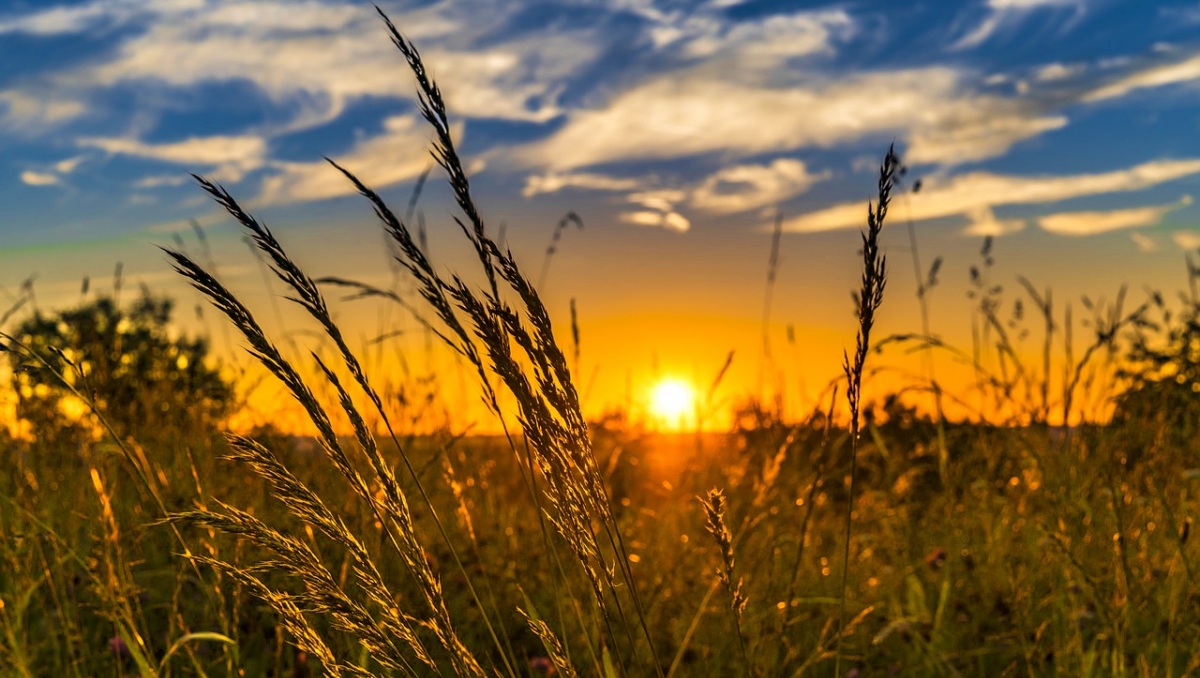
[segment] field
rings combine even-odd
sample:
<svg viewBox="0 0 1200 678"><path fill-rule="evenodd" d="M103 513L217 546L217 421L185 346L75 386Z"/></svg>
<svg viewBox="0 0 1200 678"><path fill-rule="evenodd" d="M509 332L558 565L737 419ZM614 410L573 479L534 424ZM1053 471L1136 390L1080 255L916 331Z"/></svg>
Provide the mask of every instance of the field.
<svg viewBox="0 0 1200 678"><path fill-rule="evenodd" d="M890 271L878 243L903 164L890 150L881 163L877 196L863 225L856 337L848 337L844 375L809 415L791 419L769 404L746 400L728 432L651 430L622 412L590 422L582 414L564 328L554 327L529 276L485 229L454 143L449 114L416 49L393 27L392 38L415 74L439 163L461 212L461 233L478 257L478 285L431 266L405 220L352 173L333 164L372 206L417 294L397 301L419 307L432 335L460 356L463 372L504 432L466 436L450 426L423 426L416 404L397 405L396 392L437 393L437 383L398 385L365 366L327 307L326 294L346 288L387 302L395 293L352 281L315 279L293 261L283 243L219 185L198 177L201 188L238 221L289 295L322 330L329 352L300 356L284 350L209 266L175 249L166 252L176 270L210 301L264 370L305 412L313 436L267 427L226 434L239 398L199 343L166 338L169 302L108 300L53 317L14 308L2 329L21 423L9 427L0 497L0 674L21 676L192 675L807 676L1184 676L1200 670L1200 607L1190 568L1198 553L1189 530L1197 508L1196 375L1200 307L1194 289L1180 310L1155 293L1143 304L1094 305L1082 350L1050 351L1070 321L1030 285L1022 282L1031 317L1000 318L1001 294L977 269L980 340L965 351L939 344L924 327L902 337L872 334ZM881 348L964 357L978 375L973 393L950 393L930 375L893 397L864 398ZM1010 332L1044 326L1044 350L1031 357L1018 349ZM953 403L984 403L990 416L960 419L940 414Z"/></svg>

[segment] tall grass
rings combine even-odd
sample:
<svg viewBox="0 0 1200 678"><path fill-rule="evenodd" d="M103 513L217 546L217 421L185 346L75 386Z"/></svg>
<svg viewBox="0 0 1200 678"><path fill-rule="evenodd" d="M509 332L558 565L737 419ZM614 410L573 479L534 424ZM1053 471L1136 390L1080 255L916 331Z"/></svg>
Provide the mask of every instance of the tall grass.
<svg viewBox="0 0 1200 678"><path fill-rule="evenodd" d="M487 407L505 421L497 386L501 385L515 398L522 435L508 442L523 464L529 495L558 537L543 536L561 577L566 576L557 552L563 547L587 582L593 608L604 630L599 647L589 650L607 666L612 652L627 666L637 666L642 652L652 668L660 666L628 555L601 478L571 376L541 300L512 257L489 237L456 150L443 97L416 50L381 11L388 33L416 77L421 112L435 132L434 159L446 173L463 217L455 219L475 253L488 285L479 292L456 274L447 278L435 271L403 221L351 171L331 161L372 205L393 245L400 265L411 274L426 305L440 324L435 333L475 368ZM324 456L379 524L392 556L398 557L418 584L425 611L399 609L377 561L385 555L370 552L310 487L296 477L270 450L247 438L230 437L233 456L265 480L291 513L352 556L357 587L350 588L335 580L316 549L230 505L181 513L174 518L242 536L272 555L267 565L280 568L299 583L293 590L274 589L255 576L259 572L220 559L196 558L258 592L282 619L300 646L336 672L354 672L357 668L332 656L326 643L298 610L311 609L328 616L335 629L356 637L382 667L409 673L420 665L461 675L482 675L481 662L460 638L442 595L442 584L424 559L427 545L416 531L408 497L393 472L363 414L333 367L311 356L338 397L338 407L351 423L367 470L360 471L336 433L331 418L297 368L276 348L251 313L223 283L181 251L165 250L178 270L221 311L248 342L252 354L291 392L314 424ZM221 187L197 176L197 181L248 233L250 239L295 301L319 324L350 377L385 430L477 606L477 622L486 626L493 643L491 658L515 676L515 662L496 630L498 610L488 610L391 422L376 389L331 316L318 284L297 266L271 232ZM539 635L553 648L563 645L526 610ZM360 286L364 292L395 298L383 291ZM432 635L434 655L423 636ZM591 613L582 608L580 623Z"/></svg>
<svg viewBox="0 0 1200 678"><path fill-rule="evenodd" d="M182 452L141 444L116 429L42 459L18 438L4 441L13 454L0 479L0 667L16 675L303 675L319 663L321 675L596 676L823 675L1191 675L1200 669L1200 634L1191 519L1198 510L1194 436L1163 409L1195 413L1168 366L1199 370L1188 352L1200 325L1194 288L1183 316L1171 316L1160 296L1138 306L1121 293L1110 303L1085 301L1083 315L1021 278L1021 312L991 277L992 241L972 274L977 341L965 351L942 343L923 319L920 333L872 339L888 274L882 238L901 163L893 150L884 158L862 241L856 336L825 409L789 422L782 407L750 409L732 435L673 439L584 420L577 385L580 337L572 306L572 355L567 356L535 286L479 214L440 90L416 49L381 12L386 31L415 78L420 110L434 133L433 160L452 186L460 235L476 256L472 273L442 273L430 260L414 205L425 175L401 217L369 184L370 169L331 164L359 193L378 219L395 270L409 280L386 288L312 275L297 264L284 243L223 187L197 176L198 185L237 222L270 277L319 329L321 348L301 355L295 343L268 335L251 309L221 280L205 247L200 262L179 247L165 250L173 266L222 314L258 363L289 393L316 431L313 454L283 436L229 434L220 446L181 440ZM504 433L497 440L466 440L447 430L419 438L386 402L391 384L344 335L325 296L330 286L396 305L460 358ZM930 421L895 398L875 406L866 395L883 349L894 344L951 355L977 373L976 394L945 393L931 370L915 386L982 415L974 422ZM18 366L74 370L70 356L40 355L18 336L3 337ZM1112 426L1098 426L1100 410L1122 378L1143 388L1115 401L1123 413ZM58 377L104 426L104 409L65 372ZM781 234L775 229L762 317L769 319ZM1145 364L1138 381L1117 358L1125 339ZM696 421L708 414L733 356L732 351L714 377ZM1083 323L1094 336L1076 358L1072 332ZM656 472L651 461L673 454L680 468ZM1056 414L1077 425L1065 433L1050 426ZM835 424L839 392L852 416ZM1032 354L1023 344L1027 321L1035 324Z"/></svg>
<svg viewBox="0 0 1200 678"><path fill-rule="evenodd" d="M853 357L845 354L843 368L847 384L846 397L850 415L850 448L848 494L845 516L844 548L839 609L839 627L845 627L847 587L851 565L851 544L857 475L863 379L876 312L882 303L886 279L886 256L881 253L879 240L886 218L893 188L901 163L892 146L880 167L877 204L868 207L867 229L861 235L863 268L860 288L856 294L858 317L858 329ZM842 660L841 645L843 634L839 632L835 668L835 675L839 675Z"/></svg>

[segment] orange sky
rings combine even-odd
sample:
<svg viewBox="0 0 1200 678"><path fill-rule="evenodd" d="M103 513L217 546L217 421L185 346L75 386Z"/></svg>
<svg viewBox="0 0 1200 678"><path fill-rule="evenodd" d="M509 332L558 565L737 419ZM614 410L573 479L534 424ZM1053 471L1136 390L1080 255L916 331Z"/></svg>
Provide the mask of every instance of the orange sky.
<svg viewBox="0 0 1200 678"><path fill-rule="evenodd" d="M1183 256L1200 248L1200 154L1194 140L1200 76L1199 13L1184 4L974 0L947 6L876 2L579 3L455 2L380 3L421 50L442 89L476 199L493 234L500 230L534 280L555 223L573 209L586 227L564 231L542 292L563 340L569 336L569 303L576 300L582 336L580 386L589 416L623 406L639 417L656 378L691 379L703 392L732 350L734 359L717 395L722 404L760 396L798 417L840 373L842 350L854 343L851 292L859 281L858 239L882 154L893 142L910 167L883 237L891 275L874 337L921 331L908 228L915 229L924 268L943 256L939 285L928 295L931 332L970 353L974 342L969 276L984 235L996 236L990 280L1005 289L999 315L1008 322L1023 274L1038 290L1053 289L1060 324L1068 302L1081 322L1083 295L1111 300L1126 283L1136 304L1150 287L1169 293L1186 286ZM196 218L208 234L218 272L258 313L265 326L309 349L306 325L268 290L238 231L190 181L188 171L219 181L268 224L313 277L336 275L382 284L390 280L379 233L367 206L321 156L343 162L402 212L417 178L429 165L429 131L414 104L414 81L371 8L342 0L226 2L0 2L0 141L6 152L0 160L0 285L11 301L28 275L43 308L77 303L85 275L98 293L121 261L129 284L178 297L181 329L209 333L221 351L231 348L211 311L195 316L196 296L172 274L156 247L177 239L199 256L189 221ZM418 206L430 231L430 255L442 270L472 271L443 177L435 171ZM427 360L419 332L388 345L406 353L415 375L437 372L440 397L460 425L488 426L464 377L439 353ZM349 335L363 340L413 324L358 301L334 306ZM913 384L898 374L924 371L922 360L896 351L870 360L889 371L867 385L867 395ZM783 216L779 269L766 332L774 360L764 361L763 308L772 223ZM951 392L965 393L974 373L937 359L937 376ZM1025 297L1029 335L1017 350L1037 360L1041 337ZM1076 355L1089 342L1089 330L1075 326Z"/></svg>

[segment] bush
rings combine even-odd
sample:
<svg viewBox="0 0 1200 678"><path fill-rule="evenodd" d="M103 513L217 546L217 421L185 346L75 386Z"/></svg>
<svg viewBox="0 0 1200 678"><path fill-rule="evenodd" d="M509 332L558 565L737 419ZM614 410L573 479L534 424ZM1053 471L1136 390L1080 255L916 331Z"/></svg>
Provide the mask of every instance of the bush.
<svg viewBox="0 0 1200 678"><path fill-rule="evenodd" d="M168 330L173 303L146 293L126 311L111 297L101 297L75 308L48 315L37 312L11 333L27 350L8 353L13 363L12 385L17 397L17 414L39 447L52 448L68 443L77 445L90 439L100 431L86 401L91 401L120 437L131 436L143 442L185 441L210 431L231 411L234 389L211 363L208 344L204 339L173 338Z"/></svg>

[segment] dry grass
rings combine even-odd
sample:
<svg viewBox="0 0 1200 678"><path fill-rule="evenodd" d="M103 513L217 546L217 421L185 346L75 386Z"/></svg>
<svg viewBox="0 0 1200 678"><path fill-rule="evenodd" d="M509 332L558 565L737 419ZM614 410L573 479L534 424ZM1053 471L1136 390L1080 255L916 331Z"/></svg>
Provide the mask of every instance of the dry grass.
<svg viewBox="0 0 1200 678"><path fill-rule="evenodd" d="M1199 508L1193 486L1195 444L1140 421L1122 428L1082 427L1063 437L1046 425L1055 409L1071 420L1088 389L1099 389L1122 336L1136 332L1146 361L1182 348L1192 335L1169 333L1167 347L1153 348L1148 314L1162 303L1125 308L1124 299L1091 308L1095 340L1077 360L1070 355L1071 309L1024 280L1043 346L1031 363L990 277L990 242L976 271L978 341L966 352L939 343L924 322L921 333L871 342L887 276L882 231L901 163L888 151L863 236L856 342L843 363L848 425L835 423L836 386L827 409L795 423L779 419L781 408L751 410L747 424L727 438L667 440L585 421L569 361L536 288L483 221L459 157L442 95L415 47L383 16L386 31L415 76L421 112L434 132L433 158L454 191L460 233L476 256L478 270L461 276L434 268L412 223L419 187L401 219L368 183L370 170L332 164L372 207L395 262L419 298L346 280L311 277L273 234L222 187L197 176L200 186L240 224L271 277L320 329L325 351L298 357L285 353L214 270L177 247L166 252L175 267L222 314L265 370L292 396L317 431L313 455L280 436L228 435L222 447L200 447L174 459L107 428L107 437L54 460L17 456L0 479L0 661L16 675L350 675L567 676L846 675L847 670L900 675L1189 675L1200 669L1200 626L1189 523ZM401 306L463 361L505 434L496 441L411 436L386 403L387 385L342 335L322 291L328 284ZM877 360L872 351L895 343L949 353L975 368L986 411L1009 413L1008 426L868 418L867 387ZM58 364L7 334L4 345L21 363L49 369ZM677 476L653 475L648 459L674 453L686 462ZM61 373L59 384L85 402L103 427L104 411ZM778 263L778 229L768 269L767 316ZM544 277L566 219L556 227L542 267ZM1060 339L1069 357L1055 369L1052 347ZM731 353L707 392L710 403L732 359ZM60 496L88 497L80 506L65 506ZM219 451L240 473L210 461ZM943 396L931 370L924 388ZM575 367L580 339L572 307Z"/></svg>

